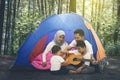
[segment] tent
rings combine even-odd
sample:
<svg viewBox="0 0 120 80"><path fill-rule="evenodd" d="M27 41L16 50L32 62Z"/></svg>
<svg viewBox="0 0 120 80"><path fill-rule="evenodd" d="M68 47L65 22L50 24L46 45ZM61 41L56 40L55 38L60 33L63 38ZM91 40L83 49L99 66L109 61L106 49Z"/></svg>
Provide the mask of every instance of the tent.
<svg viewBox="0 0 120 80"><path fill-rule="evenodd" d="M54 35L57 30L61 30L60 29L65 31L66 35L65 39L69 44L74 38L74 31L77 29L82 29L85 33L85 39L89 41L92 45L94 54L94 56L97 60L101 60L102 58L106 57L105 51L99 38L94 30L88 21L83 18L83 17L75 13L67 13L65 14L56 14L52 15L45 19L41 22L36 30L27 37L27 38L19 49L18 51L16 60L14 66L32 66L30 62L39 54L43 52L47 44L52 40Z"/></svg>

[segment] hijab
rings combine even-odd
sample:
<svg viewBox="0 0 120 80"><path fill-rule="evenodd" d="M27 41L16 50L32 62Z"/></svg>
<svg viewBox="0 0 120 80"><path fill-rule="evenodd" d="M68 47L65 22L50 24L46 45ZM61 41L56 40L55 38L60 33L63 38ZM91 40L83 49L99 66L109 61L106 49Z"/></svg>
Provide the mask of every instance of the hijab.
<svg viewBox="0 0 120 80"><path fill-rule="evenodd" d="M60 46L65 42L64 39L62 43L58 43L57 39L61 36L64 35L65 37L65 32L62 30L58 30L55 35L54 38L53 42L54 41L58 46Z"/></svg>

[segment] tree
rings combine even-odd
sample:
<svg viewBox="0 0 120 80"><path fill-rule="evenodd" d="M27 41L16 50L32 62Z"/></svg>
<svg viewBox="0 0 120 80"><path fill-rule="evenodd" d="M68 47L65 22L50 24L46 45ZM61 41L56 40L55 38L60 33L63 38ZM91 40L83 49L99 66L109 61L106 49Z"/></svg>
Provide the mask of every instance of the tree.
<svg viewBox="0 0 120 80"><path fill-rule="evenodd" d="M4 17L5 4L5 0L0 0L0 53L1 55L2 46L2 42L3 30Z"/></svg>
<svg viewBox="0 0 120 80"><path fill-rule="evenodd" d="M14 30L15 30L16 20L16 0L14 0L13 5L13 15L12 20L11 33L12 37L11 35L11 44L10 45L11 49L10 47L11 54L14 54L14 46L13 42L15 39L14 40L15 35Z"/></svg>
<svg viewBox="0 0 120 80"><path fill-rule="evenodd" d="M85 17L85 0L83 0L83 4L82 11L82 16Z"/></svg>
<svg viewBox="0 0 120 80"><path fill-rule="evenodd" d="M76 0L70 0L69 12L76 12Z"/></svg>
<svg viewBox="0 0 120 80"><path fill-rule="evenodd" d="M120 29L119 26L120 28L120 22L119 24L120 20L120 0L117 0L117 24L116 22L117 26L115 28L113 37L114 39L114 43L115 45L118 40L118 37Z"/></svg>

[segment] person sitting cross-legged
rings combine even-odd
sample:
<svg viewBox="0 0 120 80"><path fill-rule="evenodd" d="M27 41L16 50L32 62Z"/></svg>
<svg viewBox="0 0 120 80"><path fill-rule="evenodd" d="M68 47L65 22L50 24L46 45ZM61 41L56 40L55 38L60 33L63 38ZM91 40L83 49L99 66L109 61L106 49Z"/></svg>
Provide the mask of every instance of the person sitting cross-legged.
<svg viewBox="0 0 120 80"><path fill-rule="evenodd" d="M75 65L70 65L66 68L76 70L77 73L93 73L95 70L95 68L98 64L98 61L92 59L91 57L91 53L86 50L86 46L84 42L85 41L78 40L76 46L77 49L75 50L69 51L69 53L67 54L71 55L71 53L79 56L82 55L82 57L80 58L78 58L78 62L81 62L79 64ZM94 64L95 66L95 67L91 66L90 65L91 62L93 66ZM76 58L77 58L77 57L76 56ZM77 62L77 59L76 60Z"/></svg>
<svg viewBox="0 0 120 80"><path fill-rule="evenodd" d="M54 45L52 49L53 56L52 57L50 62L51 64L51 66L50 70L52 74L65 74L70 73L74 74L77 72L73 70L71 70L66 68L65 66L67 66L67 62L66 64L67 60L66 62L61 55L61 48L59 46L55 45Z"/></svg>

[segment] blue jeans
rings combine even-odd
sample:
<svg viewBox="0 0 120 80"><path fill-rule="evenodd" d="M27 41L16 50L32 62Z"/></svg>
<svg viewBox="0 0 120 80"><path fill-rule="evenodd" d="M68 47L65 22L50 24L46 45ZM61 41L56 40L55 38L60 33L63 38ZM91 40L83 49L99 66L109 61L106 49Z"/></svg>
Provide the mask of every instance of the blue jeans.
<svg viewBox="0 0 120 80"><path fill-rule="evenodd" d="M69 73L69 69L68 69L65 67L61 67L61 69L57 71L51 71L51 73L56 75L57 74L64 74L62 75L67 74Z"/></svg>

